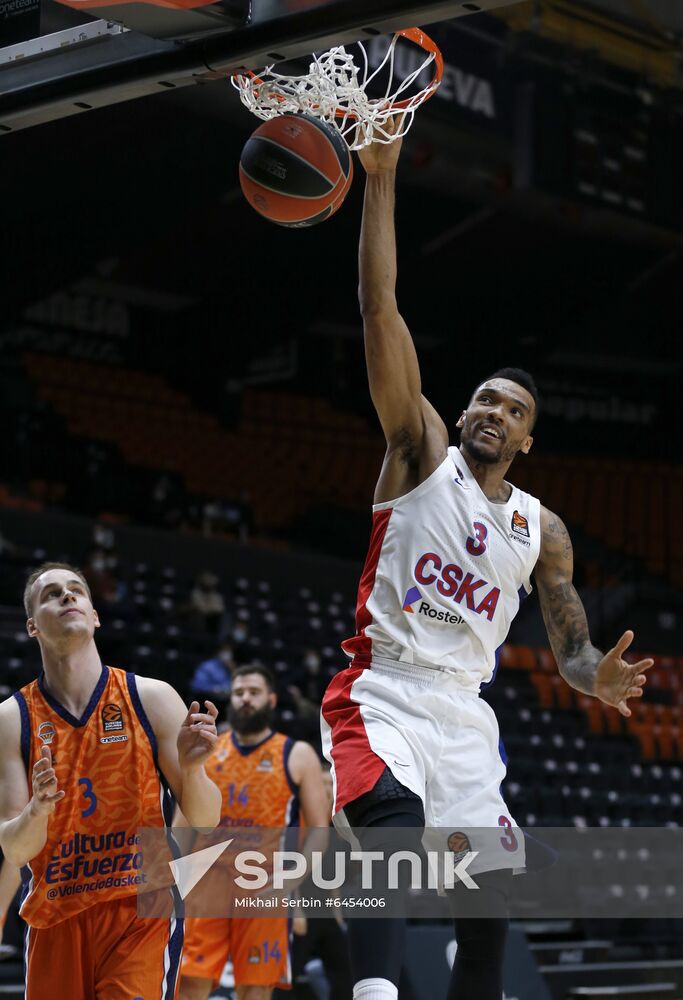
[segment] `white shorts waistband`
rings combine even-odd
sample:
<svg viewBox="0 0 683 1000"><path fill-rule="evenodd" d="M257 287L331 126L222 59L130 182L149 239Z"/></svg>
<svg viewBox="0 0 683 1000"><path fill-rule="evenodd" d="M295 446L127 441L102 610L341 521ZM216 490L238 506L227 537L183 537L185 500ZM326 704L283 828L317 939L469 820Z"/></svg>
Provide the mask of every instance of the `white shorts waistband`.
<svg viewBox="0 0 683 1000"><path fill-rule="evenodd" d="M480 692L480 685L478 681L470 677L465 670L449 666L417 664L373 656L369 668L382 672L409 679L423 687L430 687L440 679L450 678L459 691L477 696Z"/></svg>

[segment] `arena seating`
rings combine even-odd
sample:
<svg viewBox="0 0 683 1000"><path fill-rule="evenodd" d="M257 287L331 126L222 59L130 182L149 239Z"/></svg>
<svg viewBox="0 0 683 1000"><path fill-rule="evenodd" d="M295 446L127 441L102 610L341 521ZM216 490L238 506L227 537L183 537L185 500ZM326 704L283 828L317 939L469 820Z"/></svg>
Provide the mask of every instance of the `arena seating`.
<svg viewBox="0 0 683 1000"><path fill-rule="evenodd" d="M170 471L180 476L189 495L231 498L248 492L258 530L267 534L282 531L298 517L324 504L352 511L367 508L384 452L378 428L361 417L335 410L326 399L246 388L237 425L229 430L211 413L196 406L188 395L172 388L158 375L33 353L24 355L24 368L38 396L63 418L70 433L97 441L116 451L131 468ZM514 481L595 540L642 562L648 571L676 585L683 583L683 468L655 463L555 457L532 452L529 459L516 463Z"/></svg>

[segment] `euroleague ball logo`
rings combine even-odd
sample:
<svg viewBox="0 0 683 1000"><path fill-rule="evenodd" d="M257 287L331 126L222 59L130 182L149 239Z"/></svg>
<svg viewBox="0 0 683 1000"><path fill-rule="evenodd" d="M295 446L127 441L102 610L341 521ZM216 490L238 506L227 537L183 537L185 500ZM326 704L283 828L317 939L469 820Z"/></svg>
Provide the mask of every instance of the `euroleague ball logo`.
<svg viewBox="0 0 683 1000"><path fill-rule="evenodd" d="M102 719L103 727L105 732L119 731L124 728L123 721L123 716L121 708L117 704L109 703L102 708Z"/></svg>
<svg viewBox="0 0 683 1000"><path fill-rule="evenodd" d="M447 843L448 850L453 852L455 861L462 859L467 853L471 851L471 846L469 838L462 832L454 832L449 835Z"/></svg>

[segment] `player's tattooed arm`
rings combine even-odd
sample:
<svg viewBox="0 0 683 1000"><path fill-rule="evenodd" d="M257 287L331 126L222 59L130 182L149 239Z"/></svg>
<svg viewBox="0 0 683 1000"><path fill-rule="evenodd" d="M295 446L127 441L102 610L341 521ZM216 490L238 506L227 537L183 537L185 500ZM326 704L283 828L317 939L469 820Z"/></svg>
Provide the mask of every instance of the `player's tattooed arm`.
<svg viewBox="0 0 683 1000"><path fill-rule="evenodd" d="M652 660L644 660L632 665L623 660L623 655L633 639L632 631L625 632L614 647L604 654L591 643L585 610L573 583L573 547L567 530L560 517L541 507L541 548L534 574L539 594L541 608L549 639L561 676L574 688L584 693L595 696L607 704L617 707L623 715L628 716L631 712L627 705L627 699L641 696L646 677L642 672L652 665Z"/></svg>
<svg viewBox="0 0 683 1000"><path fill-rule="evenodd" d="M538 562L535 569L535 576L543 616L549 639L560 673L570 685L587 694L594 694L596 668L603 654L591 644L585 611L580 598L572 582L573 570L573 549L567 529L559 517L542 507L541 514L541 548Z"/></svg>

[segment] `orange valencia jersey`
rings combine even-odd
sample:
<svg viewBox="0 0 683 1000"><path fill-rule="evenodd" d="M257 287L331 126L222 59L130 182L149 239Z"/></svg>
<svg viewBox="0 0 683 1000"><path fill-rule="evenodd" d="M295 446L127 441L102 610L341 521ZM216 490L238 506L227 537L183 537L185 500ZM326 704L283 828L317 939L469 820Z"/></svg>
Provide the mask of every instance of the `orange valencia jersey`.
<svg viewBox="0 0 683 1000"><path fill-rule="evenodd" d="M80 720L74 717L49 694L41 676L15 694L21 713L21 746L30 788L32 769L44 745L50 746L59 789L67 792L49 818L47 840L44 849L23 869L24 893L20 913L31 927L47 928L95 904L133 894L145 879L138 843L138 828L170 825L173 801L158 767L156 738L139 698L134 674L103 665L100 679Z"/></svg>
<svg viewBox="0 0 683 1000"><path fill-rule="evenodd" d="M244 746L237 741L232 731L219 735L215 751L205 765L206 773L218 786L222 792L221 827L260 827L279 828L299 825L299 807L298 790L289 773L288 760L294 741L280 733L273 732L257 745Z"/></svg>

